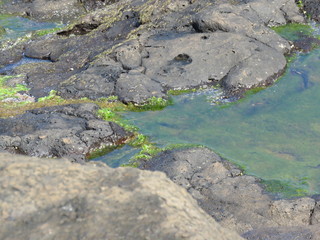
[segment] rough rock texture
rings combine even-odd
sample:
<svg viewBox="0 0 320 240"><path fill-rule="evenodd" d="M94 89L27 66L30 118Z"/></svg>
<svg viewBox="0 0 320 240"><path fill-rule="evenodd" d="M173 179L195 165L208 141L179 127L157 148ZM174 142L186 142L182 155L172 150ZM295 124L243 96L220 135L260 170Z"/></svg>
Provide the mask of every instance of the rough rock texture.
<svg viewBox="0 0 320 240"><path fill-rule="evenodd" d="M107 57L103 57L105 58L100 58L86 70L72 76L67 80L60 84L59 88L60 90L60 95L66 98L70 98L74 97L78 98L85 97L95 99L102 97L107 97L115 94L115 88L116 82L120 75L120 74L124 72L120 64Z"/></svg>
<svg viewBox="0 0 320 240"><path fill-rule="evenodd" d="M306 239L319 240L320 238L320 231L319 226L311 226L309 227L278 227L255 230L248 232L242 235L245 239L252 240L261 240L259 239L268 240L293 240L291 239L298 240L308 240Z"/></svg>
<svg viewBox="0 0 320 240"><path fill-rule="evenodd" d="M15 1L5 1L1 7L3 12L8 12L14 14L25 15L23 16L31 17L37 20L46 21L60 21L67 22L75 19L84 14L88 11L100 8L106 5L116 2L116 0L109 0L105 1L101 0L45 0L27 0L29 1L21 0L17 0Z"/></svg>
<svg viewBox="0 0 320 240"><path fill-rule="evenodd" d="M0 158L0 239L5 240L20 239L47 240L56 239L62 240L89 239L120 239L127 240L150 239L168 240L172 239L215 240L238 240L243 239L231 230L224 229L202 210L198 206L195 200L183 189L174 184L162 173L157 173L128 168L111 169L103 164L89 164L83 165L75 164L59 159L41 159L11 155L1 153Z"/></svg>
<svg viewBox="0 0 320 240"><path fill-rule="evenodd" d="M267 27L281 25L290 22L303 22L304 20L293 0L283 0L229 1L216 1L200 0L196 1L176 0L160 0L143 2L139 0L121 0L85 15L79 19L69 28L47 37L35 39L23 45L24 54L28 57L51 60L52 62L22 65L14 70L12 74L21 74L27 77L26 83L30 89L28 93L36 98L46 96L52 90L58 90L58 94L66 98L77 98L86 97L94 99L116 95L124 102L132 102L136 104L142 104L152 97L165 97L167 90L195 88L221 84L231 95L253 87L271 84L284 70L286 63L284 55L291 50L290 44ZM10 61L15 61L22 57L20 46L19 50L5 50L5 54L0 53L0 64L4 65ZM93 2L81 2L81 4L91 6ZM98 8L104 4L96 2ZM134 88L136 82L140 85Z"/></svg>
<svg viewBox="0 0 320 240"><path fill-rule="evenodd" d="M0 149L15 153L41 157L66 157L76 161L83 161L88 153L100 147L121 144L131 135L115 123L104 121L96 117L95 113L98 109L98 106L94 104L72 104L62 106L42 108L31 110L24 114L12 118L4 119L0 119Z"/></svg>
<svg viewBox="0 0 320 240"><path fill-rule="evenodd" d="M281 52L289 52L290 47L287 41L282 38L266 26L283 25L287 23L282 12L277 8L266 11L262 9L270 6L267 2L261 1L245 5L243 5L244 7L235 6L228 4L223 4L216 7L207 8L207 9L195 15L193 24L197 31L206 32L213 32L218 31L239 33L248 37L259 41ZM258 10L253 8L256 5L261 5L261 13L263 12L266 16L259 14ZM282 20L272 20L272 18L277 16L276 11ZM301 16L301 20L305 21ZM270 11L269 15L266 14Z"/></svg>
<svg viewBox="0 0 320 240"><path fill-rule="evenodd" d="M281 236L298 236L303 236L307 233L315 239L319 238L319 233L311 225L319 227L318 220L314 221L315 216L319 216L320 210L317 201L308 197L289 200L275 200L270 196L264 193L256 178L249 176L243 175L241 171L222 159L210 150L203 148L192 148L190 149L165 151L158 156L142 164L140 167L144 169L162 171L166 173L169 178L179 185L187 189L195 199L197 199L200 206L223 226L232 229L245 236L250 236L250 239L282 239ZM271 234L271 228L277 229L278 225L283 227ZM260 237L264 234L268 234L269 238ZM299 229L292 228L292 226L299 227Z"/></svg>
<svg viewBox="0 0 320 240"><path fill-rule="evenodd" d="M311 18L319 22L320 20L320 2L317 0L302 0L302 3L303 1L305 11L311 16Z"/></svg>
<svg viewBox="0 0 320 240"><path fill-rule="evenodd" d="M78 73L87 70L89 63L95 60L96 56L115 45L124 40L129 32L136 28L137 19L131 18L121 20L121 15L118 21L112 25L98 23L90 25L100 29L94 30L82 25L76 25L69 31L62 32L49 38L41 38L24 45L24 53L26 57L51 60L53 62L42 62L35 64L26 64L15 68L11 74L23 74L27 76L27 84L31 89L29 93L37 98L45 96L52 90L58 90L60 85L66 86L65 81L71 81L78 78ZM3 54L5 59L0 61L6 63L22 57L21 51L6 50L5 53L10 52L13 56L9 59ZM98 68L96 73L93 69L89 70L89 74L101 75L101 70ZM73 97L86 95L88 93L79 93L76 90ZM111 92L107 84L107 89L102 88L101 91L108 90L103 96L109 96L108 93ZM86 82L86 89L90 90L92 82ZM64 96L66 89L60 94ZM92 89L93 95L95 94L95 89ZM104 80L109 82L109 77ZM65 97L69 97L67 93ZM105 70L108 74L108 70ZM17 53L17 55L12 54Z"/></svg>
<svg viewBox="0 0 320 240"><path fill-rule="evenodd" d="M166 87L175 89L192 88L209 84L221 83L227 88L250 88L255 86L269 84L268 80L282 72L286 65L286 61L282 53L257 41L239 34L218 32L207 34L201 33L187 34L165 34L157 35L149 39L146 44L148 46L147 50L149 54L147 58L143 58L143 65L146 69L146 75L161 83Z"/></svg>
<svg viewBox="0 0 320 240"><path fill-rule="evenodd" d="M120 100L126 103L137 103L139 104L147 102L148 99L152 97L165 98L164 91L160 83L151 79L138 71L131 70L128 74L122 74L119 78L117 82L116 93Z"/></svg>

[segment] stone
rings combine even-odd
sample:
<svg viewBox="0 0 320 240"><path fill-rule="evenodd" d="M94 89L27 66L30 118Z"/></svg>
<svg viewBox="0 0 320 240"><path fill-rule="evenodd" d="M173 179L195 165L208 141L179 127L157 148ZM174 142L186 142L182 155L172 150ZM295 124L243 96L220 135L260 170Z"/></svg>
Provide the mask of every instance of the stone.
<svg viewBox="0 0 320 240"><path fill-rule="evenodd" d="M161 84L151 79L147 76L143 74L138 71L131 71L127 74L125 73L120 75L119 79L117 80L116 89L116 95L118 96L119 100L125 103L132 103L140 105L147 103L148 100L153 97L160 98L166 98L166 95L164 94L164 90L161 85Z"/></svg>
<svg viewBox="0 0 320 240"><path fill-rule="evenodd" d="M269 46L281 52L286 53L290 52L290 46L288 42L266 26L268 24L272 26L275 25L282 25L287 24L282 12L281 15L283 19L279 20L277 24L270 24L270 18L275 16L275 10L269 9L270 15L268 12L269 5L266 3L260 6L261 2L255 2L251 4L257 4L256 8L261 8L265 10L259 15L252 5L244 5L244 7L238 7L228 4L223 4L216 7L211 7L204 10L195 15L193 24L196 30L202 32L213 32L218 31L239 33ZM268 14L268 16L262 15L264 14Z"/></svg>
<svg viewBox="0 0 320 240"><path fill-rule="evenodd" d="M108 4L116 2L112 0L110 1L90 1L84 0L80 1L74 0L57 0L53 1L47 0L34 0L28 1L18 0L13 2L4 2L2 8L7 12L15 14L24 15L30 17L39 21L58 21L66 23L71 21L75 19L89 11L100 8Z"/></svg>
<svg viewBox="0 0 320 240"><path fill-rule="evenodd" d="M27 46L25 51L27 56L33 58L48 59L52 62L43 62L35 64L27 64L14 69L13 74L26 74L28 79L27 84L30 89L29 93L37 98L47 96L51 90L58 90L61 95L73 98L85 96L90 96L91 99L96 99L102 96L109 96L113 91L113 83L114 79L105 80L105 76L101 78L101 74L111 75L115 76L118 69L111 69L101 70L101 68L97 68L86 71L91 63L97 60L99 55L124 39L128 33L136 27L135 23L136 19L128 19L117 22L110 27L102 28L98 31L81 35L66 37L59 37L66 33L61 33L62 35L55 35L48 39L39 39L34 41ZM108 90L104 94L95 87L103 82L102 90ZM87 77L91 82L83 82ZM71 86L67 82L72 82L75 86ZM84 85L88 87L88 90L83 89Z"/></svg>
<svg viewBox="0 0 320 240"><path fill-rule="evenodd" d="M206 148L191 148L187 149L168 150L161 153L157 156L140 164L141 169L164 172L171 179L177 184L185 188L198 202L200 206L223 226L236 231L244 236L250 236L250 239L281 239L281 236L309 236L308 233L315 237L317 236L315 229L319 225L317 220L311 221L318 218L319 211L316 200L308 197L295 199L286 199L278 200L267 194L265 192L259 183L259 179L245 175L238 169L230 163L220 158L217 154ZM264 234L268 234L269 238L260 237ZM270 229L275 229L273 236ZM252 236L261 236L256 238Z"/></svg>
<svg viewBox="0 0 320 240"><path fill-rule="evenodd" d="M303 4L303 7L306 12L310 15L312 19L319 22L320 20L320 5L319 1L315 0L302 0Z"/></svg>
<svg viewBox="0 0 320 240"><path fill-rule="evenodd" d="M142 63L141 49L140 44L138 40L132 40L120 46L115 49L113 54L115 55L117 61L121 63L123 68L127 70L131 70L139 67Z"/></svg>
<svg viewBox="0 0 320 240"><path fill-rule="evenodd" d="M0 238L4 240L18 239L57 239L64 240L87 239L118 239L128 240L147 239L172 240L176 239L205 240L238 240L243 239L233 231L223 228L202 210L187 192L170 181L163 173L157 172L142 171L132 168L124 168L112 169L101 163L74 164L62 159L41 159L0 153Z"/></svg>
<svg viewBox="0 0 320 240"><path fill-rule="evenodd" d="M89 67L87 70L72 76L67 80L61 83L59 87L59 95L65 98L81 98L85 97L91 99L96 99L110 96L115 95L115 86L116 82L120 75L123 71L122 67L115 64L114 65L96 66Z"/></svg>
<svg viewBox="0 0 320 240"><path fill-rule="evenodd" d="M242 235L245 239L250 240L256 240L260 239L267 240L293 240L291 239L299 240L303 240L310 239L314 240L319 239L320 233L320 232L315 229L316 228L304 227L277 227L279 228L273 227L275 228L268 228L256 230L253 230Z"/></svg>
<svg viewBox="0 0 320 240"><path fill-rule="evenodd" d="M123 128L112 122L107 122L100 119L96 116L96 112L99 108L96 104L73 104L60 106L41 108L27 111L27 113L8 119L0 119L0 149L5 150L12 153L23 154L31 156L44 157L66 157L73 161L82 162L86 160L86 156L92 151L102 147L118 145L123 144L132 134L125 131Z"/></svg>
<svg viewBox="0 0 320 240"><path fill-rule="evenodd" d="M236 33L216 32L212 33L182 34L169 33L152 36L146 43L146 49L149 57L143 58L143 65L146 69L146 75L162 84L165 88L172 89L185 89L199 87L206 85L213 85L220 83L227 89L237 90L241 88L249 88L269 84L278 76L282 73L286 65L286 61L282 53L260 42Z"/></svg>

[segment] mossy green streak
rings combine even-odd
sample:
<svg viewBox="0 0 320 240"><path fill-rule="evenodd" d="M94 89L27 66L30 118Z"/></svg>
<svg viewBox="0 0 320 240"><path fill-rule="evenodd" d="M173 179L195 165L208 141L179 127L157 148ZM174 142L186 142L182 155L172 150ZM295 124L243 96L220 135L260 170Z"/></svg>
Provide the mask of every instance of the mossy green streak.
<svg viewBox="0 0 320 240"><path fill-rule="evenodd" d="M314 29L308 24L304 24L293 23L283 26L273 27L274 32L275 31L284 38L289 40L294 41L299 39L303 37L309 37L313 36Z"/></svg>

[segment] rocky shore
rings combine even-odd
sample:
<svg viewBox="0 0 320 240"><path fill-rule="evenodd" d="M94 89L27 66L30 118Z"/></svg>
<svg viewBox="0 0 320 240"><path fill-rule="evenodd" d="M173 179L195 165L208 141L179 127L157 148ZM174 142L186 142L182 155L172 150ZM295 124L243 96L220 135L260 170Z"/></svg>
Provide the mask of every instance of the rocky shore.
<svg viewBox="0 0 320 240"><path fill-rule="evenodd" d="M279 200L264 191L260 183L260 180L251 176L244 175L242 171L228 162L223 160L216 154L210 150L205 148L190 148L192 149L172 150L163 152L156 157L142 164L139 168L155 171L163 171L172 181L186 189L198 202L201 208L209 214L224 227L234 230L247 239L320 239L320 203L318 197L311 198L307 197L288 200Z"/></svg>
<svg viewBox="0 0 320 240"><path fill-rule="evenodd" d="M139 166L143 170L127 168L111 169L103 164L86 162L87 157L92 151L102 147L121 145L134 134L115 123L102 120L97 114L99 107L93 103L81 103L32 109L23 114L0 120L0 239L243 239L320 239L320 200L318 196L284 200L277 199L263 190L258 179L245 175L237 168L206 148L192 148L166 151ZM167 100L169 90L185 90L221 86L228 96L239 96L248 89L272 84L286 69L285 55L292 51L293 45L275 33L270 27L293 23L305 23L304 18L294 0L259 0L211 1L159 0L81 1L65 0L51 1L45 0L19 1L3 1L0 12L18 14L40 20L52 20L70 23L67 27L43 36L33 36L18 42L4 44L0 51L0 67L17 62L24 57L48 60L19 66L3 73L14 76L7 84L24 84L27 89L22 93L37 100L53 92L65 99L96 99L115 97L124 104L144 105L154 98ZM304 8L316 20L319 15L319 5L317 1L305 0Z"/></svg>

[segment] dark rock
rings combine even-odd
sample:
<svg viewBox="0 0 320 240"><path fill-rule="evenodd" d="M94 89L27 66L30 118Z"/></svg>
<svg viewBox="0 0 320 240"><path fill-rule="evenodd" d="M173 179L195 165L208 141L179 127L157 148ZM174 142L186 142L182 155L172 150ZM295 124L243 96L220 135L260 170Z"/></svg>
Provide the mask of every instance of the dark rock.
<svg viewBox="0 0 320 240"><path fill-rule="evenodd" d="M2 66L3 66L17 62L23 57L24 47L24 45L22 44L17 45L19 46L11 47L7 48L0 51L0 71Z"/></svg>
<svg viewBox="0 0 320 240"><path fill-rule="evenodd" d="M52 61L51 63L28 64L19 67L14 70L14 74L26 74L28 79L27 84L31 88L30 93L37 98L45 96L52 90L59 90L63 96L72 97L86 97L90 94L90 98L95 99L104 96L108 96L114 92L114 82L116 75L119 75L119 69L104 69L98 68L85 71L90 62L94 61L95 57L123 40L126 36L135 26L135 21L131 19L127 19L116 23L112 26L105 29L103 27L98 31L93 32L89 34L70 37L68 38L62 38L55 36L49 39L43 39L33 42L26 47L26 56L31 58L48 59ZM83 83L83 79L88 78L91 82ZM101 75L113 75L109 77L101 77ZM102 83L101 89L97 89L97 86ZM74 83L75 85L70 87L69 83ZM83 89L85 85L89 89ZM106 90L105 94L100 92ZM79 74L80 71L84 71L83 73Z"/></svg>
<svg viewBox="0 0 320 240"><path fill-rule="evenodd" d="M21 0L15 0L17 1L4 2L1 7L3 11L15 14L23 15L37 20L44 21L56 21L69 22L75 19L89 11L101 8L109 4L117 2L117 0L106 0L108 1L100 0L79 0L81 1L73 0L27 0L29 1Z"/></svg>
<svg viewBox="0 0 320 240"><path fill-rule="evenodd" d="M128 74L121 74L117 82L116 89L116 94L119 98L119 100L128 103L142 104L147 102L147 100L153 97L163 98L167 96L163 93L164 89L162 88L161 84L151 79L145 75L140 73L139 71L135 71L131 70Z"/></svg>
<svg viewBox="0 0 320 240"><path fill-rule="evenodd" d="M1 153L0 158L0 207L0 239L5 240L35 239L33 240L48 239L73 240L80 239L108 239L131 240L146 239L169 240L181 239L194 240L238 240L243 239L231 230L224 229L202 210L198 206L195 200L183 189L174 184L161 173L156 173L130 168L112 169L101 163L87 164L83 165L70 163L61 159L39 159Z"/></svg>
<svg viewBox="0 0 320 240"><path fill-rule="evenodd" d="M282 72L286 65L286 61L282 53L257 41L239 34L233 33L214 32L216 33L188 34L177 34L171 33L152 36L145 44L148 53L148 57L143 59L143 65L146 69L146 75L159 82L165 87L171 89L183 89L216 84L221 83L228 89L250 88L256 86L268 84Z"/></svg>
<svg viewBox="0 0 320 240"><path fill-rule="evenodd" d="M257 8L261 9L261 15L256 11L259 11L249 4L242 7L238 7L227 4L225 4L215 7L208 8L195 16L194 23L195 29L202 32L213 32L218 31L239 33L253 39L261 42L281 52L286 53L290 51L290 47L289 43L278 35L273 31L265 26L268 24L272 26L275 25L281 25L286 24L286 21L283 15L285 15L278 9L271 9L267 10L269 7L268 3L263 4L260 2L255 2L251 5L257 5ZM277 11L282 18L283 19L278 21L269 19L270 18L275 17ZM262 15L262 14L266 14L269 12L268 16ZM263 5L261 6L258 7L258 3Z"/></svg>
<svg viewBox="0 0 320 240"><path fill-rule="evenodd" d="M320 45L320 40L318 38L314 37L303 37L298 40L293 41L294 46L296 50L302 51L305 52L309 52L315 48L319 47Z"/></svg>
<svg viewBox="0 0 320 240"><path fill-rule="evenodd" d="M117 80L122 72L124 71L120 65L110 59L110 60L103 63L95 64L91 66L86 70L78 74L74 75L67 80L60 84L59 89L59 95L65 98L79 98L86 97L91 99L95 99L103 97L107 97L115 94L115 85Z"/></svg>
<svg viewBox="0 0 320 240"><path fill-rule="evenodd" d="M304 9L311 17L314 20L319 22L320 20L320 2L317 0L302 0Z"/></svg>
<svg viewBox="0 0 320 240"><path fill-rule="evenodd" d="M0 149L15 153L41 157L66 157L76 161L84 161L87 154L96 149L105 146L109 146L121 144L131 135L117 124L110 122L106 122L97 118L95 114L99 107L94 104L74 104L69 105L43 108L31 110L24 114L8 119L0 119Z"/></svg>
<svg viewBox="0 0 320 240"><path fill-rule="evenodd" d="M226 89L230 90L234 90L246 88L246 89L255 87L260 86L266 86L271 84L283 73L286 66L286 60L284 56L279 52L272 49L265 49L265 45L261 45L256 48L254 53L251 57L246 59L238 64L230 70L227 76L222 80L222 84Z"/></svg>
<svg viewBox="0 0 320 240"><path fill-rule="evenodd" d="M252 240L256 240L260 239L267 240L290 240L294 239L297 240L318 239L317 234L319 234L319 232L313 230L307 227L279 227L277 228L271 228L255 230L250 231L242 235L245 239Z"/></svg>
<svg viewBox="0 0 320 240"><path fill-rule="evenodd" d="M234 1L234 5L225 4L221 1L211 2L206 0L192 1L177 0L169 2L163 0L143 3L138 0L117 2L97 11L92 12L82 17L70 28L50 37L46 37L29 42L25 50L25 56L35 58L52 60L51 64L28 65L17 69L13 73L26 75L30 94L37 98L45 96L52 90L57 90L61 96L69 98L88 97L92 99L118 94L123 101L139 104L152 95L161 96L164 91L157 86L159 82L165 91L169 89L187 89L219 84L223 86L232 94L257 86L268 85L283 72L285 61L283 54L290 51L290 44L267 27L286 23L303 21L293 0L269 1L265 0L253 1ZM137 69L140 83L150 85L138 88L142 91L132 95L132 87L123 87L124 78L118 79L121 73ZM111 67L92 67L101 55L109 57L121 64L122 70ZM81 2L88 5L89 10L103 5L101 1L93 2ZM131 89L127 97L122 89ZM207 33L194 33L193 24L197 31ZM156 87L156 94L149 93ZM131 40L127 39L129 32Z"/></svg>
<svg viewBox="0 0 320 240"><path fill-rule="evenodd" d="M259 180L250 176L243 175L241 171L228 162L224 161L217 155L211 151L205 148L193 148L189 149L173 150L163 152L149 161L141 164L140 168L155 171L162 171L166 173L169 178L179 185L187 189L195 199L197 199L200 206L223 226L235 230L241 234L253 230L262 232L266 228L276 228L280 226L287 227L297 226L304 230L297 233L298 235L305 236L305 230L312 224L318 224L317 220L311 221L316 217L318 220L319 209L315 200L308 197L289 200L275 200L269 195L265 194L263 190L259 184ZM288 231L275 234L278 238L274 237L269 239L281 239L279 236L286 233L288 237L293 228L282 228ZM268 239L270 238L251 238L249 239ZM255 236L252 231L248 236Z"/></svg>
<svg viewBox="0 0 320 240"><path fill-rule="evenodd" d="M119 1L120 0L79 0L79 1L83 6L86 10L86 11L90 11L94 10L99 9L107 5L115 3Z"/></svg>
<svg viewBox="0 0 320 240"><path fill-rule="evenodd" d="M118 47L114 50L114 54L115 56L117 61L121 63L124 69L129 70L136 68L140 66L142 62L141 49L139 41L135 40L127 42L126 43Z"/></svg>

